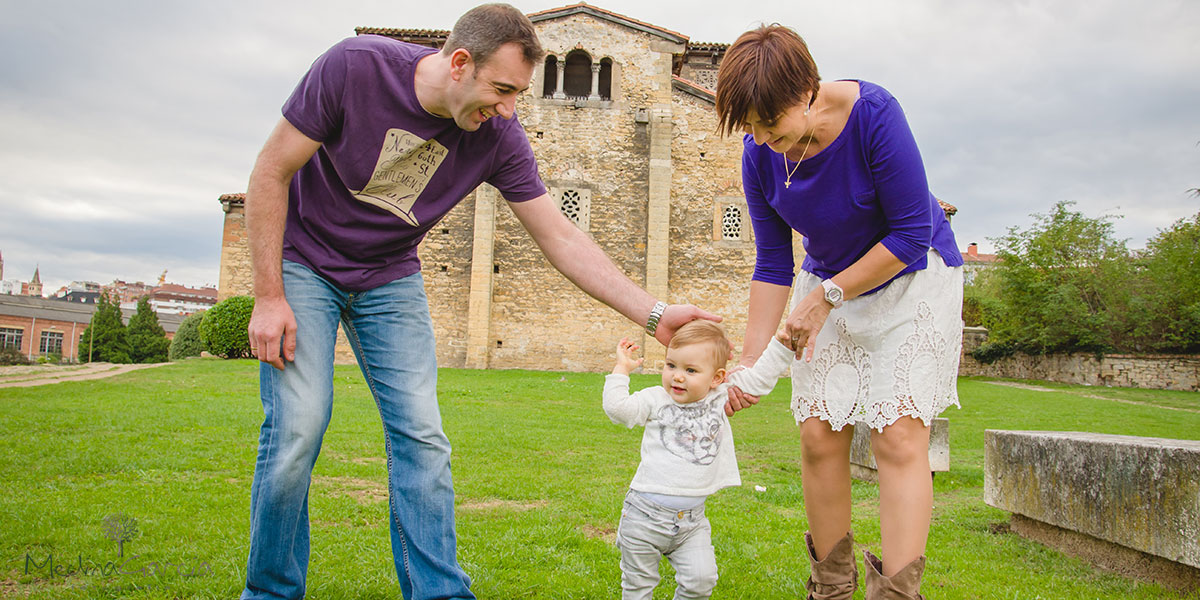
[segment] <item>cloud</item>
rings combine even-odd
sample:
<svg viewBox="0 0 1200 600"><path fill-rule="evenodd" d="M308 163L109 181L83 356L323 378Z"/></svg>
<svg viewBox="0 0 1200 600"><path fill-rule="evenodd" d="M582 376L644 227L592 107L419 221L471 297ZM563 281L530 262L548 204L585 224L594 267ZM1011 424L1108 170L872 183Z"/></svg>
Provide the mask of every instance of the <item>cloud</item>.
<svg viewBox="0 0 1200 600"><path fill-rule="evenodd" d="M447 29L475 0L422 4L418 12L398 2L250 2L225 0L197 3L120 0L96 3L43 0L7 5L0 26L0 52L11 58L0 64L0 129L11 142L0 147L0 233L7 277L28 278L37 263L49 281L155 278L166 267L173 281L196 284L217 280L221 218L218 195L243 190L255 157L298 78L322 51L360 26ZM808 40L825 78L862 78L884 85L900 99L921 148L934 192L961 209L953 224L962 246L976 240L986 252L1008 226L1028 226L1031 212L1044 212L1057 200L1072 200L1087 216L1122 213L1115 230L1133 246L1200 207L1188 189L1200 186L1200 113L1193 108L1200 91L1200 39L1193 24L1200 22L1200 2L1160 0L1135 6L1119 0L1015 0L981 3L944 0L808 3L777 1L750 3L613 0L595 5L682 33L697 41L730 43L746 28L777 21L794 27ZM570 3L517 3L527 13Z"/></svg>

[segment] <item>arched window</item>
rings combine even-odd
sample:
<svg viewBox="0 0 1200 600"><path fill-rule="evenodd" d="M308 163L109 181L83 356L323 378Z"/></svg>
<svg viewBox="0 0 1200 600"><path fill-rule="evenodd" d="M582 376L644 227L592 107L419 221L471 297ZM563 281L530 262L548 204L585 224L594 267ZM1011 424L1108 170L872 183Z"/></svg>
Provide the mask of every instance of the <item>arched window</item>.
<svg viewBox="0 0 1200 600"><path fill-rule="evenodd" d="M598 93L603 100L612 100L612 76L613 62L611 58L603 58L600 62L600 67L598 83Z"/></svg>
<svg viewBox="0 0 1200 600"><path fill-rule="evenodd" d="M545 60L544 71L544 76L543 97L548 98L552 97L557 89L557 85L558 71L557 67L558 61L557 57L553 55L548 55Z"/></svg>
<svg viewBox="0 0 1200 600"><path fill-rule="evenodd" d="M567 54L564 76L564 92L568 97L577 98L587 98L591 93L592 76L591 65L591 58L585 51L577 50Z"/></svg>

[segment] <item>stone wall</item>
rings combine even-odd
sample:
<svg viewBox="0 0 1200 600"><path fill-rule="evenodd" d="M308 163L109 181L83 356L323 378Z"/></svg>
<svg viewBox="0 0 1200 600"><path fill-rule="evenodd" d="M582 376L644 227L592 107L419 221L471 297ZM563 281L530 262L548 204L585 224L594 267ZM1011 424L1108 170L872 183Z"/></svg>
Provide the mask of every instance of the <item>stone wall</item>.
<svg viewBox="0 0 1200 600"><path fill-rule="evenodd" d="M963 356L959 372L961 376L973 375L1005 378L1034 379L1076 384L1191 391L1200 391L1200 355L1106 355L1099 358L1095 355L1077 353L1037 356L1019 354L984 365L969 355Z"/></svg>

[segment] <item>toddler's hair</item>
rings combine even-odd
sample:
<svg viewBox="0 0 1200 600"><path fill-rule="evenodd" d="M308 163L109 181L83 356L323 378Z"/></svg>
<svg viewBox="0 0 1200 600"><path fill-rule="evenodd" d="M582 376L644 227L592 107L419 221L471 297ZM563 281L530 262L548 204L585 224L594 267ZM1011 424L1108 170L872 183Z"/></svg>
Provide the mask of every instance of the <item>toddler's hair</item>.
<svg viewBox="0 0 1200 600"><path fill-rule="evenodd" d="M669 342L668 348L676 348L696 344L708 344L711 348L712 356L715 368L720 369L725 368L730 358L730 344L722 326L712 321L701 319L696 319L679 328Z"/></svg>

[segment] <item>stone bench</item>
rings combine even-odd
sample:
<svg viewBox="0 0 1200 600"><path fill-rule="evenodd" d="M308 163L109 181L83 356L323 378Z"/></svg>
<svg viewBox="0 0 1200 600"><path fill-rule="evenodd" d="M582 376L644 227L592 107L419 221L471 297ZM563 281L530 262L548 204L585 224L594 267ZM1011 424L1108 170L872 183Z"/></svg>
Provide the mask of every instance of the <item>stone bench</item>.
<svg viewBox="0 0 1200 600"><path fill-rule="evenodd" d="M851 477L864 481L878 482L877 465L870 444L870 433L872 429L862 422L855 425L850 454ZM948 418L935 418L930 427L929 460L932 474L938 472L945 472L949 470L949 449Z"/></svg>
<svg viewBox="0 0 1200 600"><path fill-rule="evenodd" d="M1188 590L1200 588L1200 442L1087 433L987 430L985 436L985 466L984 499L988 505L1013 513L1012 529L1019 534L1123 575Z"/></svg>

